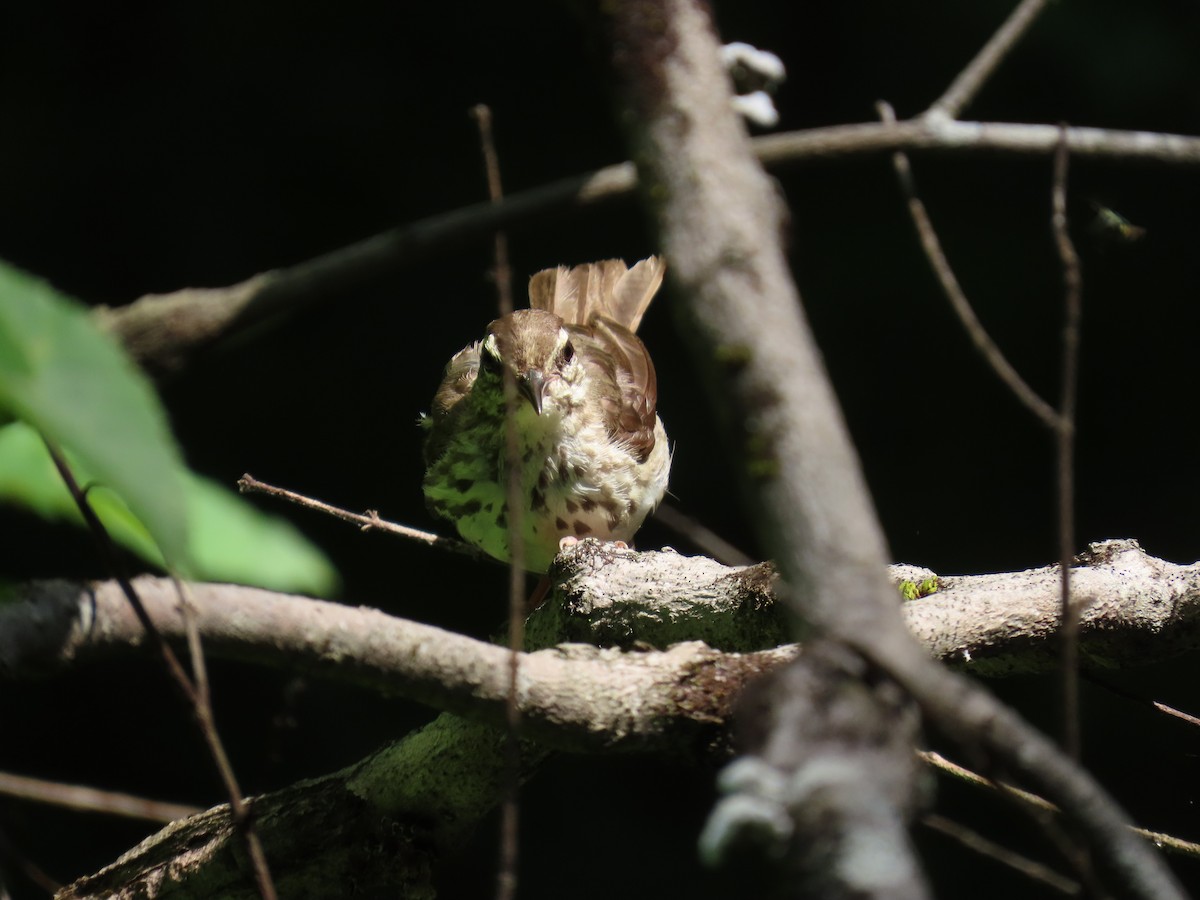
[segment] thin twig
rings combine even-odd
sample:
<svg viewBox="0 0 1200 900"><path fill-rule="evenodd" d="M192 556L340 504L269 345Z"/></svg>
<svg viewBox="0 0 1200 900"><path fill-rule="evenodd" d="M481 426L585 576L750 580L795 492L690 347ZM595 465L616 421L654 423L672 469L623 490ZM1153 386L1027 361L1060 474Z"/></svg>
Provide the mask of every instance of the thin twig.
<svg viewBox="0 0 1200 900"><path fill-rule="evenodd" d="M364 514L359 514L289 490L262 482L247 473L237 481L240 493L259 493L289 501L305 508L324 513L340 520L357 525L364 531L380 531L413 540L435 549L467 556L479 561L493 561L490 557L470 544L382 519L376 510L369 510Z"/></svg>
<svg viewBox="0 0 1200 900"><path fill-rule="evenodd" d="M1057 428L1058 416L1054 408L1037 394L1012 366L981 323L960 285L946 257L927 211L917 192L908 157L904 152L896 152L893 157L894 167L922 247L947 299L978 352L989 366L1024 406L1049 428ZM880 100L876 106L884 123L894 123L895 116L891 106Z"/></svg>
<svg viewBox="0 0 1200 900"><path fill-rule="evenodd" d="M932 751L918 751L918 755L927 763L942 772L974 786L1006 794L1032 807L1056 814L1061 812L1057 806L1037 795L1004 783L994 781L949 760L940 754ZM1200 860L1200 843L1192 842L1168 834L1131 826L1130 830L1166 851Z"/></svg>
<svg viewBox="0 0 1200 900"><path fill-rule="evenodd" d="M755 565L759 560L739 550L708 526L669 503L663 503L654 512L654 522L660 522L678 534L682 535L719 563L727 565Z"/></svg>
<svg viewBox="0 0 1200 900"><path fill-rule="evenodd" d="M501 204L504 198L498 159L492 129L492 116L490 108L484 104L479 104L471 109L472 117L476 120L479 131L490 203L494 205ZM492 274L497 292L499 313L502 317L512 312L514 308L511 270L508 257L507 237L503 229L495 230L493 247L494 265Z"/></svg>
<svg viewBox="0 0 1200 900"><path fill-rule="evenodd" d="M1168 715L1186 722L1195 726L1200 726L1200 718L1184 712L1159 701L1150 701L1152 705L1155 709Z"/></svg>
<svg viewBox="0 0 1200 900"><path fill-rule="evenodd" d="M235 777L233 767L218 733L212 708L210 688L201 640L189 586L176 577L172 576L183 620L192 669L192 676L196 694L199 699L195 711L230 800L231 811L238 831L245 835L246 846L260 891L265 899L275 896L263 845L252 825L253 811L246 802Z"/></svg>
<svg viewBox="0 0 1200 900"><path fill-rule="evenodd" d="M654 519L694 544L708 556L726 565L733 566L750 566L758 562L715 532L693 517L686 514L669 503L663 503L655 510Z"/></svg>
<svg viewBox="0 0 1200 900"><path fill-rule="evenodd" d="M50 895L55 895L62 888L61 884L30 859L15 846L11 842L2 828L0 828L0 862L5 862L19 870L32 883ZM10 896L6 891L2 880L0 880L0 897L4 900L10 900ZM0 866L0 877L4 869Z"/></svg>
<svg viewBox="0 0 1200 900"><path fill-rule="evenodd" d="M253 826L251 811L244 798L216 727L208 697L200 691L187 674L175 653L154 624L119 561L107 530L92 508L64 456L51 442L46 439L45 444L56 468L96 541L104 564L113 574L143 628L157 648L169 673L191 707L193 715L229 798L230 816L249 856L257 888L263 900L274 900L277 896L261 843Z"/></svg>
<svg viewBox="0 0 1200 900"><path fill-rule="evenodd" d="M889 152L936 152L940 154L979 154L1051 157L1060 138L1058 125L968 121L922 117L903 121L850 124L759 136L752 140L752 149L762 164L771 168L831 161ZM1123 161L1148 161L1180 165L1200 165L1200 137L1141 131L1126 131L1074 126L1068 132L1072 156Z"/></svg>
<svg viewBox="0 0 1200 900"><path fill-rule="evenodd" d="M1047 0L1023 0L945 92L929 109L925 115L940 114L955 120L969 104L1037 18L1047 4Z"/></svg>
<svg viewBox="0 0 1200 900"><path fill-rule="evenodd" d="M1079 896L1082 891L1080 884L1045 865L1000 845L968 827L937 814L929 813L921 817L921 824L956 841L964 847L991 859L1068 896Z"/></svg>
<svg viewBox="0 0 1200 900"><path fill-rule="evenodd" d="M0 794L40 803L62 806L79 811L93 812L162 823L167 823L202 812L202 808L188 805L152 800L125 793L40 779L0 771Z"/></svg>
<svg viewBox="0 0 1200 900"><path fill-rule="evenodd" d="M1200 718L1164 703L1133 692L1115 683L1100 677L1094 673L1085 671L1080 675L1085 679L1103 688L1120 697L1149 706L1157 711L1195 726L1200 726Z"/></svg>
<svg viewBox="0 0 1200 900"><path fill-rule="evenodd" d="M507 365L504 369L505 421L505 450L508 473L506 496L508 515L508 541L510 553L509 606L509 685L506 706L506 762L504 799L501 805L501 842L496 894L497 900L511 900L516 895L519 848L520 720L518 697L519 662L524 646L525 591L523 528L524 508L521 493L520 449L516 415L519 400L514 374ZM471 110L478 125L491 204L500 204L503 199L503 191L493 133L490 107L480 103ZM514 312L506 234L498 228L494 237L494 264L493 271L500 317Z"/></svg>
<svg viewBox="0 0 1200 900"><path fill-rule="evenodd" d="M1082 285L1080 261L1069 235L1066 198L1069 152L1063 125L1061 142L1055 155L1052 197L1052 228L1063 272L1064 290L1064 320L1062 344L1061 395L1056 430L1059 555L1061 574L1061 607L1063 748L1074 759L1079 760L1081 749L1079 714L1079 604L1071 602L1070 577L1075 545L1074 496L1074 455Z"/></svg>

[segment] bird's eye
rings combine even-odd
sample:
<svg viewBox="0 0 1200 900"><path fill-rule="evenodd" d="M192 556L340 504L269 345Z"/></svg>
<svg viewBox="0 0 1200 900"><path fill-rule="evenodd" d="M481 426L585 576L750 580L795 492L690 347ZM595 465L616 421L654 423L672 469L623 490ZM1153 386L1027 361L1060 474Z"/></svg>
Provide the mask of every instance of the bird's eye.
<svg viewBox="0 0 1200 900"><path fill-rule="evenodd" d="M570 341L567 341L564 346L562 351L561 358L564 363L570 362L575 357L575 349L573 345Z"/></svg>

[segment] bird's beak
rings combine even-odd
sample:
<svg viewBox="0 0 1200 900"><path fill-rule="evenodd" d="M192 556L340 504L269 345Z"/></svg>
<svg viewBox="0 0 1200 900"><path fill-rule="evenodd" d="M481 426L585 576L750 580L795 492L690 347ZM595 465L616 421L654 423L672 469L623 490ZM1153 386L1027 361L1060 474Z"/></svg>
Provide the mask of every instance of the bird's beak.
<svg viewBox="0 0 1200 900"><path fill-rule="evenodd" d="M545 387L545 376L541 371L532 370L518 377L517 382L518 390L532 405L536 413L540 416L542 412Z"/></svg>

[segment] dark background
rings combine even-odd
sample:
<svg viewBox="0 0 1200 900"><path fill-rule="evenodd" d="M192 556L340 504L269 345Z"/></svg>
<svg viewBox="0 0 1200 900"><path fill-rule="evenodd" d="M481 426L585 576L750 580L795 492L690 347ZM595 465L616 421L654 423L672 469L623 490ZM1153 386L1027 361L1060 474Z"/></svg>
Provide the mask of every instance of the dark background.
<svg viewBox="0 0 1200 900"><path fill-rule="evenodd" d="M486 197L471 105L491 104L507 191L513 192L624 159L594 41L561 4L68 3L9 4L0 18L0 254L90 303L122 304L149 292L227 284ZM791 260L896 558L950 574L1046 565L1056 556L1052 442L972 353L922 259L886 158L797 166L777 174L792 207ZM426 407L445 361L495 314L488 241L411 266L401 278L228 344L161 388L190 465L231 485L244 471L347 507L433 528L422 502L417 413ZM1078 542L1135 536L1151 554L1184 563L1198 557L1195 399L1200 171L1146 164L1078 162L1071 166L1072 211L1086 279L1078 471ZM710 774L659 761L559 757L525 792L524 896L727 896L737 888L698 869L692 847L711 801ZM879 97L912 116L933 101L1006 15L1012 3L823 3L726 3L717 10L723 36L774 49L790 68L779 102L784 130L869 120ZM1200 134L1200 11L1183 0L1141 4L1055 3L966 116ZM153 664L132 660L33 684L0 685L0 769L208 805L222 797L187 715ZM917 180L960 279L992 334L1042 395L1056 398L1062 284L1049 230L1050 160L917 157ZM250 667L216 666L216 709L245 789L261 792L347 764L430 717L428 711ZM505 573L279 508L332 555L345 581L341 599L484 637L503 620ZM1196 731L1090 686L1085 690L1087 761L1143 824L1196 839ZM670 298L653 307L642 332L659 369L661 411L676 449L672 488L676 504L753 555L758 551L672 321ZM103 865L148 833L148 827L0 800L0 827L14 847L64 881ZM614 256L635 260L656 249L637 206L628 201L525 228L510 241L518 286L537 268ZM0 576L101 575L86 537L0 509ZM919 832L941 896L1003 897L1028 887L1006 871ZM996 802L943 784L943 810L1018 848L1039 843ZM444 897L490 893L496 828L489 819L466 854L445 867ZM1124 686L1197 711L1193 657L1121 675ZM1037 723L1053 729L1052 680L1022 678L995 687ZM1148 229L1136 244L1103 243L1087 232L1093 199ZM695 548L651 521L639 543ZM15 897L39 896L5 864ZM1179 862L1181 877L1200 885L1200 865Z"/></svg>

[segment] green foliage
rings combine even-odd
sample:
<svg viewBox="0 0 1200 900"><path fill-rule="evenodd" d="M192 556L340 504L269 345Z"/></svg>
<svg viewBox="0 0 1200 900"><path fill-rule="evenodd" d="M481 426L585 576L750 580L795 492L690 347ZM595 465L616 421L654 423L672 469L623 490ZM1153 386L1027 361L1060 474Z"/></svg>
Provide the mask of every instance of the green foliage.
<svg viewBox="0 0 1200 900"><path fill-rule="evenodd" d="M337 583L329 562L287 523L264 515L233 493L195 475L184 466L153 388L110 338L95 328L83 309L39 279L0 263L0 498L23 506L45 518L83 522L40 436L62 450L81 485L89 486L88 499L115 540L150 562L189 577L234 581L277 589L329 594Z"/></svg>
<svg viewBox="0 0 1200 900"><path fill-rule="evenodd" d="M170 564L181 573L190 575L180 458L151 385L113 343L92 326L84 311L38 278L0 263L0 407L32 426L54 445L69 449L90 474L121 495L158 543Z"/></svg>

